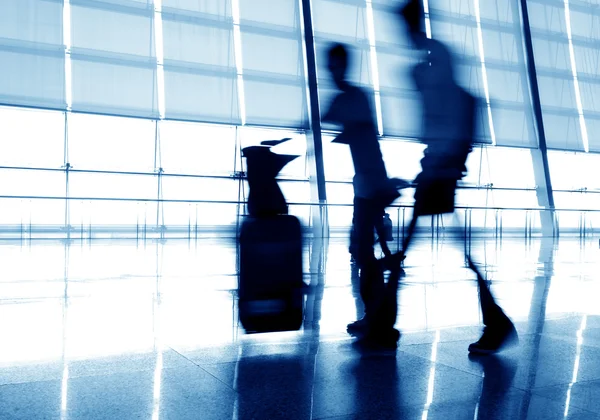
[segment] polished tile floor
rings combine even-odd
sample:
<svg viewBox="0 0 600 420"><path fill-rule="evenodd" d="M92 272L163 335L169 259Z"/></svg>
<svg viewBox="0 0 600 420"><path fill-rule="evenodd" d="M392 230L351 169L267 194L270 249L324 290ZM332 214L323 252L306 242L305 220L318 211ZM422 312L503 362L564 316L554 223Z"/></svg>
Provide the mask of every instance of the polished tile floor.
<svg viewBox="0 0 600 420"><path fill-rule="evenodd" d="M305 273L313 291L307 298L306 327L299 332L246 335L238 325L235 301L236 245L230 240L207 239L134 242L0 242L0 419L502 419L600 419L600 252L597 239L530 240L505 238L501 241L473 241L471 254L484 266L498 300L515 322L521 337L521 346L494 357L468 358L467 345L478 338L481 330L476 287L471 273L464 268L463 248L448 240L421 239L408 257L399 297L398 327L404 332L397 353L361 353L355 350L344 328L362 310L352 295L352 273L345 239L306 244Z"/></svg>

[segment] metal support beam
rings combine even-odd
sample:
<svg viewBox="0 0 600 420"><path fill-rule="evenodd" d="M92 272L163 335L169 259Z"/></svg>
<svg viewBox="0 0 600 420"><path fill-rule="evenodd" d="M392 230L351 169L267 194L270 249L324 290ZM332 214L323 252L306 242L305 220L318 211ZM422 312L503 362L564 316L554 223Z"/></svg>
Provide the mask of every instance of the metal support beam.
<svg viewBox="0 0 600 420"><path fill-rule="evenodd" d="M316 230L315 233L323 236L328 236L326 185L325 180L320 109L317 82L317 70L315 44L314 38L311 5L311 0L299 0L302 12L306 67L306 76L308 84L308 103L311 131L307 136L308 156L309 160L312 196L313 202L317 200L319 204L318 209L313 209L313 222L320 230L320 234Z"/></svg>
<svg viewBox="0 0 600 420"><path fill-rule="evenodd" d="M528 10L526 0L518 0L520 7L520 16L517 9L513 7L513 13L515 25L520 21L522 25L522 45L517 41L517 46L523 53L519 55L526 58L526 65L529 82L529 92L524 92L524 97L530 100L535 122L535 126L538 138L538 149L532 149L532 159L535 178L538 185L538 203L549 211L541 213L542 231L545 236L554 236L558 230L555 224L554 209L555 209L551 179L548 160L546 140L536 68Z"/></svg>

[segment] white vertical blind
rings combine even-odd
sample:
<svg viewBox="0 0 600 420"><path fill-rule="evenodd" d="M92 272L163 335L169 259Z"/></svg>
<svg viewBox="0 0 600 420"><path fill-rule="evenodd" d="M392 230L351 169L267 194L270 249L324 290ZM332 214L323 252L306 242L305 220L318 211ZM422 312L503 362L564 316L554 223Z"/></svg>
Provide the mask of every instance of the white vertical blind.
<svg viewBox="0 0 600 420"><path fill-rule="evenodd" d="M234 124L241 124L238 100L237 76L234 51L233 24L231 0L206 0L201 2L188 0L163 0L162 5L165 88L165 118Z"/></svg>
<svg viewBox="0 0 600 420"><path fill-rule="evenodd" d="M574 150L584 150L583 139L580 125L574 86L564 5L563 1L558 1L535 0L527 3L529 13L532 35L533 46L536 64L547 146L551 148Z"/></svg>
<svg viewBox="0 0 600 420"><path fill-rule="evenodd" d="M65 75L65 50L63 42L63 0L1 0L0 8L0 103L59 109L66 109L64 73Z"/></svg>
<svg viewBox="0 0 600 420"><path fill-rule="evenodd" d="M240 10L240 23L246 120L248 124L275 126L293 128L308 128L308 110L305 84L304 63L299 5L298 0L239 0Z"/></svg>
<svg viewBox="0 0 600 420"><path fill-rule="evenodd" d="M597 45L600 40L600 16L598 12L598 2L587 1L586 4L571 2L570 7L570 15L572 36L576 66L578 75L582 109L587 127L589 151L600 152L600 50Z"/></svg>
<svg viewBox="0 0 600 420"><path fill-rule="evenodd" d="M71 23L72 45L71 53L72 67L72 110L79 111L154 118L158 117L157 66L155 55L153 5L150 1L116 0L71 0Z"/></svg>

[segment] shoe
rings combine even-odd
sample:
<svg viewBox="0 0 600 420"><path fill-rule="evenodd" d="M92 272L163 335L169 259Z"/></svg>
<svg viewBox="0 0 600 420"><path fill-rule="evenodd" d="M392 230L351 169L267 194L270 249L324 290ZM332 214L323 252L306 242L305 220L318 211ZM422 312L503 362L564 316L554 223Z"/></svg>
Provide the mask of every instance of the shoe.
<svg viewBox="0 0 600 420"><path fill-rule="evenodd" d="M385 331L373 331L362 337L354 343L355 348L360 350L379 351L395 351L398 347L398 342L402 334L396 328L392 328Z"/></svg>
<svg viewBox="0 0 600 420"><path fill-rule="evenodd" d="M469 353L484 355L493 354L505 349L518 345L519 342L518 335L512 321L507 327L485 327L482 336L477 342L470 344L468 349Z"/></svg>
<svg viewBox="0 0 600 420"><path fill-rule="evenodd" d="M375 332L370 334L369 338L378 344L384 347L397 348L398 342L402 334L395 328L391 328L384 331L379 332Z"/></svg>
<svg viewBox="0 0 600 420"><path fill-rule="evenodd" d="M347 325L347 332L350 336L357 337L362 337L367 335L369 327L366 318L361 319Z"/></svg>

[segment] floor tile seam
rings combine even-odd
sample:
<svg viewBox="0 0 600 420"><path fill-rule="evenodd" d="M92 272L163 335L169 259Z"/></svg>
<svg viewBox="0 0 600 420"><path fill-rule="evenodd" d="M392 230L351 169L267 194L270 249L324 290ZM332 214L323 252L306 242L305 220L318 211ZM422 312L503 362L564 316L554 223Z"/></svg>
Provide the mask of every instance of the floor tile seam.
<svg viewBox="0 0 600 420"><path fill-rule="evenodd" d="M186 360L198 368L203 372L204 372L215 379L228 388L237 393L238 391L231 385L224 381L220 378L216 376L211 372L206 369L201 365L195 362L174 348L173 348L169 346L167 347L172 350L172 351ZM224 363L235 363L235 361L231 362L221 362ZM220 364L218 363L213 363L216 364Z"/></svg>
<svg viewBox="0 0 600 420"><path fill-rule="evenodd" d="M572 398L569 403L569 407L574 408L585 413L589 413L592 417L596 418L600 418L600 413L592 411L588 410L590 409L583 408L574 404L573 403ZM544 400L553 402L558 403L557 401L550 398L549 397L537 394L532 391L524 391L527 392L532 396L533 396L544 399Z"/></svg>
<svg viewBox="0 0 600 420"><path fill-rule="evenodd" d="M473 372L460 367L452 366L442 362L438 361L431 361L429 357L422 356L416 354L408 353L400 349L399 353L403 353L412 356L428 361L430 363L437 365L467 374L476 378L481 379L483 378L480 374L476 374Z"/></svg>
<svg viewBox="0 0 600 420"><path fill-rule="evenodd" d="M462 342L477 340L477 336L475 336L471 339L459 338L447 340L440 340L437 345L446 344L453 344L457 343ZM432 342L426 342L422 343L406 344L403 346L412 346L427 345L431 345L434 343ZM479 327L479 325L475 326L467 327L466 328ZM466 327L456 327L459 328L464 328ZM402 341L402 338L399 340Z"/></svg>
<svg viewBox="0 0 600 420"><path fill-rule="evenodd" d="M368 412L368 410L355 410L350 413L333 416L312 417L311 420L332 420L346 418L359 414ZM505 395L511 394L511 392L528 394L548 401L555 401L543 395L536 394L531 391L521 389L517 387L511 386L507 389ZM453 405L459 402L465 402L463 403L474 401L464 398L460 399L452 399L439 403L435 403L432 405ZM571 406L582 412L587 413L595 417L599 417L599 413L594 412L571 403ZM397 406L397 407L405 409L418 409L420 406L425 407L425 404L402 404Z"/></svg>
<svg viewBox="0 0 600 420"><path fill-rule="evenodd" d="M530 394L530 396L534 396L542 397L546 399L551 400L551 399L543 395L533 392L537 389L550 388L558 386L563 386L569 384L557 383L559 384L550 385L538 388L526 388L525 385L520 385L516 384L509 386L512 388L525 393Z"/></svg>
<svg viewBox="0 0 600 420"><path fill-rule="evenodd" d="M552 388L568 386L572 383L570 382L562 382L564 383L560 383L552 385L547 385L545 386L532 388L530 391L535 394L539 396L545 396L538 393ZM595 382L596 382L600 383L600 376L598 379L594 379L578 380L578 381L573 384L575 385L589 384Z"/></svg>
<svg viewBox="0 0 600 420"><path fill-rule="evenodd" d="M0 391L2 388L20 385L31 384L38 384L56 382L60 382L62 378L57 378L55 379L39 379L35 380L18 382L10 383L0 383ZM73 379L76 379L80 377L77 377Z"/></svg>
<svg viewBox="0 0 600 420"><path fill-rule="evenodd" d="M536 333L543 337L554 339L564 342L570 343L571 342L577 342L578 338L574 333L568 335L564 334L560 334L542 331L541 333ZM583 336L581 346L586 347L584 346L598 347L600 344L600 338L595 339L594 337L588 337ZM596 339L596 346L585 342L586 338L592 342L593 344Z"/></svg>
<svg viewBox="0 0 600 420"><path fill-rule="evenodd" d="M150 374L155 371L155 367L142 367L138 369L128 369L104 371L92 371L84 373L80 373L74 374L70 373L69 380L89 379L93 378L110 376L115 375ZM4 383L0 382L0 387L24 384L29 384L62 381L62 372L53 378L50 378L20 381L16 382ZM163 366L162 370L166 370L166 371L178 369L178 366L170 366ZM188 361L195 365L192 361L184 357ZM178 352L174 352L180 355Z"/></svg>
<svg viewBox="0 0 600 420"><path fill-rule="evenodd" d="M450 398L441 402L434 402L428 406L446 406L451 407L458 403L472 403L475 407L480 397L474 394L473 398L457 397L459 398ZM352 412L333 416L328 416L312 417L311 420L331 420L340 419L367 413L371 412L367 409L352 410ZM401 409L415 410L422 409L427 409L428 404L418 403L413 404L409 403L407 404L399 404L394 407ZM507 393L511 392L510 388Z"/></svg>

